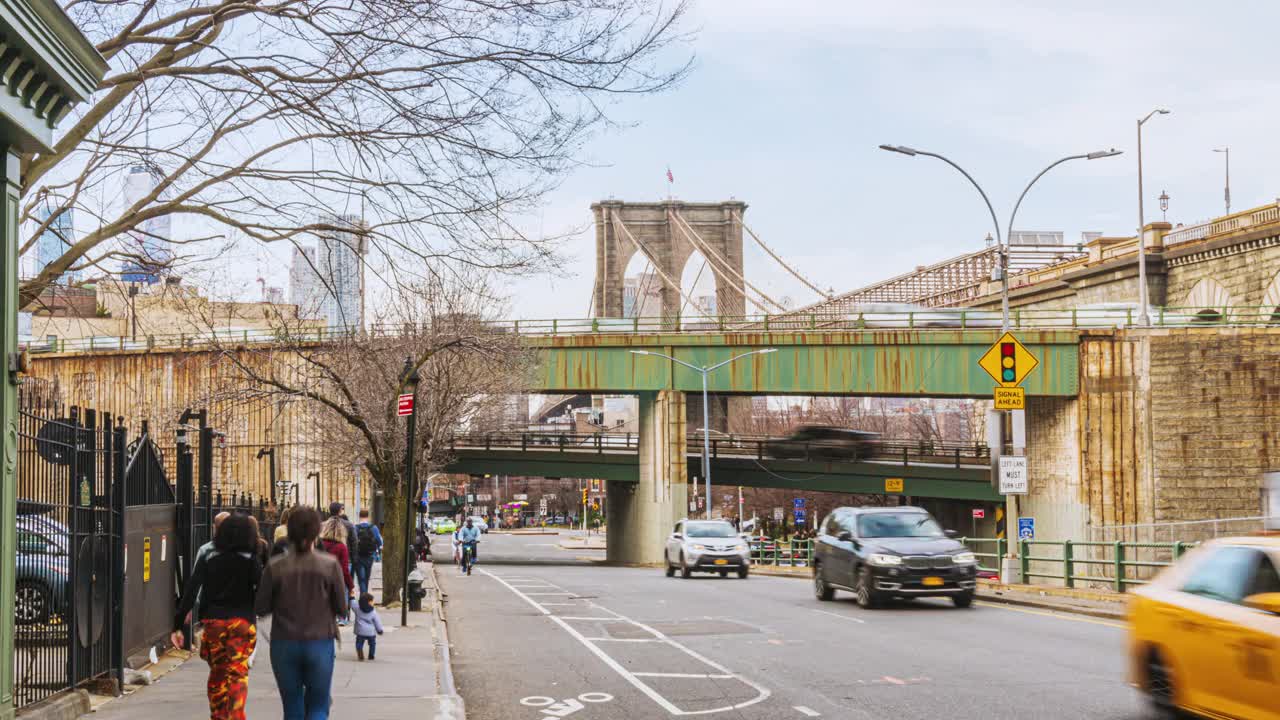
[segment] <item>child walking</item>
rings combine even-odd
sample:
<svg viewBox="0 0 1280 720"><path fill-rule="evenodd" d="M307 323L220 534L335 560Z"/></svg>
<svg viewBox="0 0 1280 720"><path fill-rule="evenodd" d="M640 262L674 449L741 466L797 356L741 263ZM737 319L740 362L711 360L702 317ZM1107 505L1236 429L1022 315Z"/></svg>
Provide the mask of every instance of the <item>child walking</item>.
<svg viewBox="0 0 1280 720"><path fill-rule="evenodd" d="M355 613L354 633L356 638L355 644L358 660L365 661L364 646L367 641L369 647L368 658L371 661L375 659L376 649L376 636L383 634L383 627L379 616L373 604L375 598L371 593L365 592L360 595L358 606Z"/></svg>

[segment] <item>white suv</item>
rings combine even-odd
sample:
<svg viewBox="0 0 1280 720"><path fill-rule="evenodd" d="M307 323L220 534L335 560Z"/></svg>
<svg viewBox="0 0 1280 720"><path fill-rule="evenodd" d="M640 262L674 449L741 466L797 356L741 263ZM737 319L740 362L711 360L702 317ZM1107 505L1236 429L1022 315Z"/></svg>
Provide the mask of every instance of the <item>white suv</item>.
<svg viewBox="0 0 1280 720"><path fill-rule="evenodd" d="M748 578L750 562L750 549L745 539L726 521L685 519L677 523L666 544L664 562L667 577L672 577L678 567L683 578L689 578L693 572L718 572L722 577L727 576L730 570L735 570L740 578Z"/></svg>

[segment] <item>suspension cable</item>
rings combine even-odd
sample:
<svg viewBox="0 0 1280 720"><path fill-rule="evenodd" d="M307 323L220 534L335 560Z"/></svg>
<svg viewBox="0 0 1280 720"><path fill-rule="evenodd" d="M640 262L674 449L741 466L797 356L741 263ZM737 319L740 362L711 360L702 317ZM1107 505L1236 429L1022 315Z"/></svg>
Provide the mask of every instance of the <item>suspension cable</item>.
<svg viewBox="0 0 1280 720"><path fill-rule="evenodd" d="M686 300L690 300L689 296L685 294L680 285L672 280L662 268L646 245L633 235L623 222L615 216L612 220L616 228L620 228L623 232L645 255L651 263L653 267L668 285L670 287L676 290L679 295Z"/></svg>
<svg viewBox="0 0 1280 720"><path fill-rule="evenodd" d="M748 281L729 264L722 255L707 243L678 212L671 210L671 216L677 220L677 225L691 242L712 261L712 270L716 272L716 260L726 270L766 301L785 312L786 308ZM743 287L734 285L736 289L766 314L771 313L770 308L750 297ZM722 272L718 272L719 277L732 285L732 281L725 278Z"/></svg>
<svg viewBox="0 0 1280 720"><path fill-rule="evenodd" d="M766 251L774 260L796 278L816 293L825 298L831 299L833 295L821 289L788 264L767 245L762 240L752 229L744 223L741 216L736 210L732 214L735 220L741 225L760 247Z"/></svg>

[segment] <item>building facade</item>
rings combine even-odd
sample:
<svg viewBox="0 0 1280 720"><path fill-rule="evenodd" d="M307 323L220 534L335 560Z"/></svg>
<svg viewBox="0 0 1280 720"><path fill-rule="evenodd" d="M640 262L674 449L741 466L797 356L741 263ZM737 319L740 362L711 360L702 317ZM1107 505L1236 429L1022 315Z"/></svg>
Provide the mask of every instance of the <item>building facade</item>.
<svg viewBox="0 0 1280 720"><path fill-rule="evenodd" d="M168 246L171 235L171 217L166 214L143 221L125 234L123 251L128 257L122 269L122 277L127 282L155 284L170 273L174 257ZM146 199L154 193L160 178L159 170L142 164L130 166L124 182L124 203L127 208L142 203L144 207L151 202Z"/></svg>
<svg viewBox="0 0 1280 720"><path fill-rule="evenodd" d="M362 220L356 216L330 216L320 219L342 229L323 232L316 250L315 266L318 276L320 303L320 316L332 328L361 328L364 324L364 257L367 251L367 237Z"/></svg>
<svg viewBox="0 0 1280 720"><path fill-rule="evenodd" d="M75 242L73 217L75 211L71 208L63 209L50 202L45 202L36 209L36 216L41 225L49 223L47 229L39 235L36 241L36 266L33 274L37 275L66 252L67 248ZM78 280L80 273L76 271L70 271L62 274L61 281L65 283L72 283Z"/></svg>

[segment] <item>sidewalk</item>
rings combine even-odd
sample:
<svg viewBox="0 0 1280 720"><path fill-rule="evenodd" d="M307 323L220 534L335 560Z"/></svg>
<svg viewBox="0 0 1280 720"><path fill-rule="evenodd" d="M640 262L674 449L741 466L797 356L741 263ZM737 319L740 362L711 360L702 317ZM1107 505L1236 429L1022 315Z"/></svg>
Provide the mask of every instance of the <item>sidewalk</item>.
<svg viewBox="0 0 1280 720"><path fill-rule="evenodd" d="M596 550L607 549L606 535L604 531L596 531L586 534L580 530L572 530L558 543L561 548L573 550L591 549Z"/></svg>
<svg viewBox="0 0 1280 720"><path fill-rule="evenodd" d="M424 599L423 612L409 614L409 628L399 628L399 608L379 608L386 634L378 638L377 661L357 662L351 627L343 628L333 679L331 718L358 718L372 720L402 720L408 716L428 720L452 720L462 718L461 703L441 692L436 657L436 632L432 613L437 604L433 578L429 565L419 564L427 578L428 596ZM103 720L173 720L208 716L206 685L208 665L196 655L147 687L101 705L91 716ZM281 717L281 706L270 664L269 619L259 623L258 650L250 675L247 717L253 720ZM378 596L381 585L381 565L375 565L370 588Z"/></svg>

